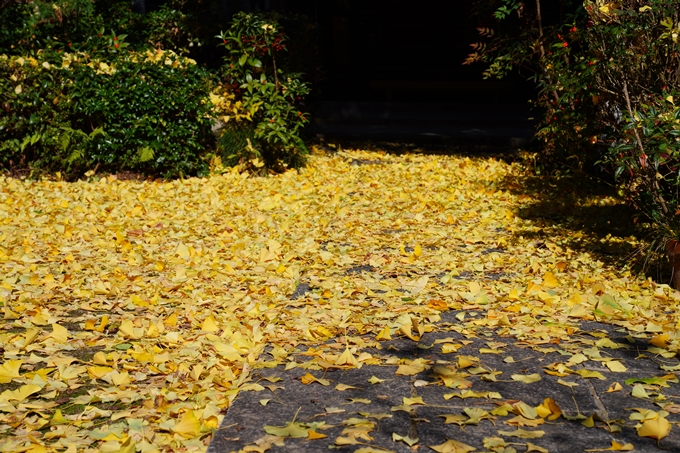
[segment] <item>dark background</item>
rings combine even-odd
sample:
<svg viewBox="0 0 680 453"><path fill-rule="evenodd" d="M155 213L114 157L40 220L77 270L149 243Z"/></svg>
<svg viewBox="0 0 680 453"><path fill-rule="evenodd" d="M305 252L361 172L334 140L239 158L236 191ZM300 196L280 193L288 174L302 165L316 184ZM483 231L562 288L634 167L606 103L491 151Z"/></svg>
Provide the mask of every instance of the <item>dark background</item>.
<svg viewBox="0 0 680 453"><path fill-rule="evenodd" d="M483 79L481 74L484 68L482 64L462 65L471 50L470 44L480 40L477 30L478 23L470 17L471 1L447 0L225 0L225 9L230 12L241 10L272 10L306 15L318 28L321 65L321 79L313 89L324 100L391 102L462 103L514 103L525 104L532 94L532 86L516 75L500 81Z"/></svg>

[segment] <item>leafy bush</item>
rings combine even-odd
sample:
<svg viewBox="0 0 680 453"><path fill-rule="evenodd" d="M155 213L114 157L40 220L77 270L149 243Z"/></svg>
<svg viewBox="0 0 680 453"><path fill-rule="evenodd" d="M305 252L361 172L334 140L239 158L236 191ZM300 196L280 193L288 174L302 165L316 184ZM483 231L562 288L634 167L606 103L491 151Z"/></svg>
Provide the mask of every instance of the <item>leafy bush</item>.
<svg viewBox="0 0 680 453"><path fill-rule="evenodd" d="M0 96L0 166L20 166L49 171L62 171L74 177L94 168L106 171L129 170L142 173L168 176L206 173L215 139L211 131L217 118L224 124L220 149L225 164L242 164L253 169L278 170L303 166L307 152L299 134L307 119L299 105L309 89L291 69L310 62L304 59L290 60L285 51L286 39L274 19L262 16L239 14L221 40L230 62L221 69L221 81L187 55L209 55L203 63L215 60L217 46L203 46L205 35L216 27L198 19L208 13L194 0L174 0L143 16L132 11L130 0L59 0L55 2L18 0L4 3L0 11ZM290 22L302 37L312 33L299 17ZM210 0L204 6L213 10L217 2ZM210 52L196 50L212 47Z"/></svg>
<svg viewBox="0 0 680 453"><path fill-rule="evenodd" d="M484 75L503 77L512 67L532 68L532 77L540 90L536 103L545 113L537 135L546 146L541 154L543 164L551 168L569 167L591 170L598 165L616 178L622 193L644 216L653 221L655 234L662 237L680 237L679 203L680 179L679 109L675 105L680 87L680 44L677 39L680 28L680 2L664 0L627 0L611 3L585 1L582 5L571 5L572 15L547 26L541 20L541 12L530 5L513 0L503 0L500 8L496 2L494 14L497 20L513 21L511 14L517 13L525 18L509 28L481 27L480 31L488 40L474 44L475 50L467 62L484 61L490 64ZM477 2L482 11L489 2ZM568 11L571 2L563 1Z"/></svg>
<svg viewBox="0 0 680 453"><path fill-rule="evenodd" d="M300 110L299 104L309 91L300 74L282 71L286 59L281 52L285 50L286 36L275 21L262 15L240 13L235 16L230 28L219 36L228 52L222 74L223 82L234 89L237 101L244 112L243 116L227 123L218 142L223 161L230 165L238 164L255 169L262 167L276 171L280 171L286 168L299 168L305 164L308 151L299 135L307 120L307 115Z"/></svg>
<svg viewBox="0 0 680 453"><path fill-rule="evenodd" d="M0 118L0 146L2 165L30 164L35 167L55 171L59 170L77 174L96 167L108 171L129 170L142 173L169 176L202 174L208 170L204 154L212 145L212 104L210 100L211 79L208 72L190 60L170 52L148 51L144 53L125 53L107 62L93 58L86 54L64 54L59 66L29 58L5 58L0 61L0 83L4 84L0 100L5 112Z"/></svg>

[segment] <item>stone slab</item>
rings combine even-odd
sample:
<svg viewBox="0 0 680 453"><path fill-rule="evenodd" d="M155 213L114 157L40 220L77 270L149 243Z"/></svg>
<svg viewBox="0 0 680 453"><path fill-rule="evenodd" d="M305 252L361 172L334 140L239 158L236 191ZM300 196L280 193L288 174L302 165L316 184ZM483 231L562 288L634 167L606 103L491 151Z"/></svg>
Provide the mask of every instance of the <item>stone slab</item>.
<svg viewBox="0 0 680 453"><path fill-rule="evenodd" d="M537 350L509 338L467 338L456 331L446 331L446 320L442 330L425 334L418 343L403 337L380 343L381 349L366 350L377 356L393 356L403 360L424 359L444 367L457 363L457 356L466 355L479 358L478 366L500 374L481 373L467 377L473 392L499 392L501 399L454 397L465 389L445 387L439 377L429 369L410 377L397 375L395 365L365 366L359 369L310 371L302 368L285 369L281 367L253 371L253 380L270 387L260 392L249 391L240 393L229 410L208 451L212 453L225 453L243 451L304 452L326 451L330 448L343 452L352 452L371 446L378 451L409 452L444 443L448 439L455 439L485 452L484 439L501 436L518 451L526 451L527 441L553 452L576 452L610 447L613 441L633 444L636 452L680 451L680 430L676 425L657 447L655 440L639 437L629 416L638 408L660 411L651 387L649 399L635 398L630 393L632 386L625 384L625 380L667 375L659 365L678 365L678 359L663 359L649 353L647 339L633 338L616 327L593 322L582 324L582 331L596 339L603 334L626 348L599 348L602 358L619 360L628 370L620 373L612 373L599 361L591 360L569 368L599 371L606 379L584 378L576 374L555 376L544 373L547 365L567 362L571 354L559 353L565 349L574 350L572 345L558 345ZM521 401L535 408L547 398L552 398L568 417L595 415L595 427L587 428L579 420L558 419L522 429L545 432L540 438L528 439L513 437L510 433L517 428L504 423L512 416L483 419L478 424L445 424L444 414L465 415L465 409L481 409L488 412L505 402ZM254 444L265 435L264 426L282 426L294 420L305 423L325 422L327 429L316 429L327 437L313 440L289 438L265 451ZM360 445L334 445L337 439L362 420L373 425ZM672 382L660 390L670 403L680 400L680 385ZM448 338L463 345L456 353L442 353L440 341ZM513 380L512 375L540 374L541 381L527 384ZM304 384L300 378L307 373L330 381L327 387L318 383ZM426 404L399 410L405 398L421 397ZM393 433L419 440L414 447L393 439ZM503 346L498 354L479 352L490 343ZM617 392L606 392L615 381L624 388ZM671 413L667 419L672 423L680 423L680 416ZM385 381L375 386L367 381L374 376ZM339 383L356 387L342 391L335 389ZM571 387L558 383L560 379L577 385ZM621 427L620 431L609 432L608 426ZM281 380L273 384L266 379L273 377ZM265 399L269 400L265 407L260 401ZM505 360L512 355L514 362Z"/></svg>

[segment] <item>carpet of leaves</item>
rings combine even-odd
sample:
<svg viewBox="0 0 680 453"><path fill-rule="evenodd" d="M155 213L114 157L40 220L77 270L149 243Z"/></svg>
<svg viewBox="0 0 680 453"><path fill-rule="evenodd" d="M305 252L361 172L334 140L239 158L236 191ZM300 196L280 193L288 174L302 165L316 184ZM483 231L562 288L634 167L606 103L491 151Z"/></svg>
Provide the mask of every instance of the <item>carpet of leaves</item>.
<svg viewBox="0 0 680 453"><path fill-rule="evenodd" d="M304 354L308 367L350 367L381 363L362 349L394 336L417 337L436 328L441 311L474 310L484 316L459 317L463 331L472 335L481 327L537 347L568 341L584 318L608 322L651 337L658 353L672 356L678 348L678 293L598 258L598 252L630 246L636 239L607 236L594 239L591 249L576 246L586 233L524 215L537 205L513 175L519 167L494 157L399 155L350 150L326 156L314 156L308 169L262 179L236 173L167 182L118 181L114 176L77 182L29 181L0 177L0 353L0 450L17 452L88 451L204 451L237 392L251 388L250 370L282 364L300 366L295 357ZM606 209L619 203L611 197L583 196L579 206Z"/></svg>

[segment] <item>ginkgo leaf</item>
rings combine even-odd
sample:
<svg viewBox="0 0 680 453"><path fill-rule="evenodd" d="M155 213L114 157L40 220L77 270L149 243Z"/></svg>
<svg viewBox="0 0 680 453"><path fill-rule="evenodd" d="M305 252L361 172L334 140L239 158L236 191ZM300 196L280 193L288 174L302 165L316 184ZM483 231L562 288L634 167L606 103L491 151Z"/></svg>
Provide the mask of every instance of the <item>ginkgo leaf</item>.
<svg viewBox="0 0 680 453"><path fill-rule="evenodd" d="M56 343L63 344L67 343L69 336L68 329L55 323L51 325L53 330L49 337L54 339Z"/></svg>
<svg viewBox="0 0 680 453"><path fill-rule="evenodd" d="M546 398L542 404L536 407L536 411L537 415L543 418L548 418L548 420L555 420L560 417L562 414L561 408L557 404L552 398Z"/></svg>
<svg viewBox="0 0 680 453"><path fill-rule="evenodd" d="M377 336L376 335L376 340L391 340L391 331L389 326L385 326L385 328L379 332Z"/></svg>
<svg viewBox="0 0 680 453"><path fill-rule="evenodd" d="M468 287L469 291L472 296L475 296L479 294L481 290L481 287L478 282L472 281L468 283Z"/></svg>
<svg viewBox="0 0 680 453"><path fill-rule="evenodd" d="M339 446L350 445L355 445L360 444L363 442L353 437L349 436L343 437L344 436L340 436L335 439L335 445ZM280 436L283 437L287 437L285 436Z"/></svg>
<svg viewBox="0 0 680 453"><path fill-rule="evenodd" d="M172 431L185 437L189 438L197 436L200 431L201 424L199 419L195 415L194 411L191 410L184 413L181 420L173 427L172 426Z"/></svg>
<svg viewBox="0 0 680 453"><path fill-rule="evenodd" d="M9 360L0 365L0 384L5 384L11 382L13 378L17 378L21 376L19 371L23 363L23 360Z"/></svg>
<svg viewBox="0 0 680 453"><path fill-rule="evenodd" d="M374 385L377 384L384 382L385 382L385 379L381 379L376 377L377 376L372 376L372 377L368 379L368 382Z"/></svg>
<svg viewBox="0 0 680 453"><path fill-rule="evenodd" d="M417 359L407 364L400 365L395 373L397 375L412 376L422 372L426 369L426 365Z"/></svg>
<svg viewBox="0 0 680 453"><path fill-rule="evenodd" d="M403 404L408 405L423 405L427 404L423 401L422 396L419 396L415 397L403 397Z"/></svg>
<svg viewBox="0 0 680 453"><path fill-rule="evenodd" d="M357 360L352 353L348 347L343 352L338 358L334 364L339 365L357 366L359 362Z"/></svg>
<svg viewBox="0 0 680 453"><path fill-rule="evenodd" d="M557 287L559 283L558 282L554 274L550 272L546 272L543 277L543 285L544 285L549 288L553 288Z"/></svg>
<svg viewBox="0 0 680 453"><path fill-rule="evenodd" d="M616 382L613 382L606 391L607 392L609 393L621 391L623 387L622 386L620 383Z"/></svg>
<svg viewBox="0 0 680 453"><path fill-rule="evenodd" d="M341 391L350 390L356 390L360 388L354 386L340 383L335 386L335 390Z"/></svg>
<svg viewBox="0 0 680 453"><path fill-rule="evenodd" d="M515 431L498 431L498 434L503 436L523 438L540 438L544 436L546 432L539 430L534 430L532 431L528 430L518 429Z"/></svg>
<svg viewBox="0 0 680 453"><path fill-rule="evenodd" d="M35 341L40 333L40 330L36 328L30 328L32 329L27 329L24 335L24 342L21 349L25 349Z"/></svg>
<svg viewBox="0 0 680 453"><path fill-rule="evenodd" d="M412 438L408 436L403 436L396 433L392 433L392 440L395 442L401 441L412 447L414 445L418 443L419 439L417 438Z"/></svg>
<svg viewBox="0 0 680 453"><path fill-rule="evenodd" d="M441 445L430 446L431 449L439 453L467 453L472 452L476 450L476 448L455 440L449 439Z"/></svg>
<svg viewBox="0 0 680 453"><path fill-rule="evenodd" d="M612 451L634 451L634 446L632 443L622 444L612 440L611 447L607 448L603 448L587 449L583 451L587 452L591 452Z"/></svg>
<svg viewBox="0 0 680 453"><path fill-rule="evenodd" d="M516 413L525 417L529 419L534 419L538 417L538 408L535 408L525 403L520 401L512 404L512 410Z"/></svg>
<svg viewBox="0 0 680 453"><path fill-rule="evenodd" d="M131 437L129 437L121 444L121 448L115 453L135 453L136 449L136 446Z"/></svg>
<svg viewBox="0 0 680 453"><path fill-rule="evenodd" d="M638 398L646 399L650 397L649 395L642 384L635 384L631 392L631 395Z"/></svg>
<svg viewBox="0 0 680 453"><path fill-rule="evenodd" d="M52 417L49 422L50 426L54 426L58 425L67 424L68 420L64 417L60 409L56 409Z"/></svg>
<svg viewBox="0 0 680 453"><path fill-rule="evenodd" d="M327 435L318 432L310 429L309 431L308 429L308 438L309 440L313 440L327 438Z"/></svg>
<svg viewBox="0 0 680 453"><path fill-rule="evenodd" d="M462 425L469 418L464 415L460 414L440 414L439 417L441 417L445 418L444 423L445 424L457 424Z"/></svg>
<svg viewBox="0 0 680 453"><path fill-rule="evenodd" d="M522 426L534 427L538 426L544 423L544 421L542 418L534 419L528 419L522 416L518 415L518 416L512 418L504 421L507 424L513 426L524 427Z"/></svg>
<svg viewBox="0 0 680 453"><path fill-rule="evenodd" d="M627 371L627 368L620 361L616 360L610 360L612 361L608 361L604 362L604 364L610 371L615 372L623 372Z"/></svg>
<svg viewBox="0 0 680 453"><path fill-rule="evenodd" d="M191 254L189 249L185 244L181 243L177 245L176 251L177 255L186 260L190 258Z"/></svg>
<svg viewBox="0 0 680 453"><path fill-rule="evenodd" d="M462 368L461 369L470 367L475 365L479 362L479 358L470 356L459 356L457 357L458 361L458 368Z"/></svg>
<svg viewBox="0 0 680 453"><path fill-rule="evenodd" d="M659 417L654 419L644 421L641 427L637 429L637 434L642 437L648 437L660 440L667 436L670 432L671 429L671 425L665 417Z"/></svg>
<svg viewBox="0 0 680 453"><path fill-rule="evenodd" d="M135 327L131 320L124 320L119 327L119 331L124 337L134 339L139 339L143 337L144 331L140 328Z"/></svg>
<svg viewBox="0 0 680 453"><path fill-rule="evenodd" d="M566 386L571 388L575 387L579 385L577 382L569 381L565 381L561 379L558 379L558 384Z"/></svg>
<svg viewBox="0 0 680 453"><path fill-rule="evenodd" d="M201 330L209 332L216 332L220 329L216 322L213 316L211 315L206 318L203 322L201 326Z"/></svg>
<svg viewBox="0 0 680 453"><path fill-rule="evenodd" d="M601 372L584 369L579 369L581 370L576 370L575 373L579 374L581 377L586 378L593 378L601 380L606 380L605 376L600 373Z"/></svg>
<svg viewBox="0 0 680 453"><path fill-rule="evenodd" d="M324 386L328 386L330 385L330 381L326 379L322 378L317 378L313 375L311 373L307 373L299 378L302 383L307 385L313 383L318 383Z"/></svg>
<svg viewBox="0 0 680 453"><path fill-rule="evenodd" d="M511 377L513 380L525 383L525 384L529 384L540 381L541 380L541 376L539 374L535 373L534 374L526 375L513 374Z"/></svg>
<svg viewBox="0 0 680 453"><path fill-rule="evenodd" d="M0 401L15 401L22 402L31 395L38 392L43 388L37 385L28 384L22 386L15 390L6 390L0 393Z"/></svg>
<svg viewBox="0 0 680 453"><path fill-rule="evenodd" d="M290 422L284 426L264 426L264 431L270 434L282 437L295 438L304 438L309 436L309 431L305 428L299 423L294 422Z"/></svg>
<svg viewBox="0 0 680 453"><path fill-rule="evenodd" d="M549 449L547 449L531 443L527 441L526 445L527 449L524 451L527 452L549 453Z"/></svg>

